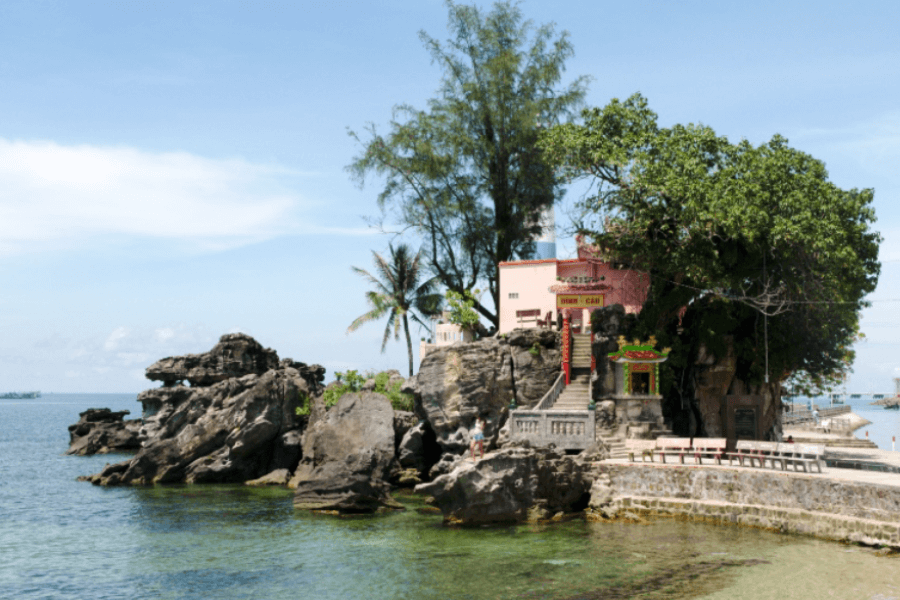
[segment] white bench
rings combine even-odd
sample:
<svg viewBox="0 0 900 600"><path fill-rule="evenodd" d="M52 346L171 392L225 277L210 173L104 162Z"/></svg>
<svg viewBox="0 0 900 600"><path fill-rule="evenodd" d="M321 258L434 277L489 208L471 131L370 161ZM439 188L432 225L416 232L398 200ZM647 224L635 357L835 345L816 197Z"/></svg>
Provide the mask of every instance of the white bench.
<svg viewBox="0 0 900 600"><path fill-rule="evenodd" d="M786 470L787 464L791 464L796 472L800 466L805 472L811 472L811 468L814 464L820 474L824 463L824 445L793 443L779 443L778 448L779 454L781 455L782 469Z"/></svg>
<svg viewBox="0 0 900 600"><path fill-rule="evenodd" d="M662 462L666 463L666 456L678 456L682 465L684 462L684 456L691 452L691 438L657 438L656 443L656 452L660 457Z"/></svg>
<svg viewBox="0 0 900 600"><path fill-rule="evenodd" d="M765 466L765 461L769 459L771 466L774 466L774 461L780 461L778 454L778 444L775 442L755 441L749 440L738 440L736 446L736 451L727 453L730 466L734 460L738 460L740 466L744 466L744 460L749 461L749 466L755 466L753 461L758 461L760 467Z"/></svg>
<svg viewBox="0 0 900 600"><path fill-rule="evenodd" d="M702 457L711 458L715 460L716 464L720 465L726 451L727 438L694 438L692 446L695 460L696 463L702 464Z"/></svg>
<svg viewBox="0 0 900 600"><path fill-rule="evenodd" d="M656 448L656 440L632 439L626 439L626 449L631 462L635 461L635 455L640 451L641 462L645 462L645 458L649 456L651 462L654 462L653 453Z"/></svg>

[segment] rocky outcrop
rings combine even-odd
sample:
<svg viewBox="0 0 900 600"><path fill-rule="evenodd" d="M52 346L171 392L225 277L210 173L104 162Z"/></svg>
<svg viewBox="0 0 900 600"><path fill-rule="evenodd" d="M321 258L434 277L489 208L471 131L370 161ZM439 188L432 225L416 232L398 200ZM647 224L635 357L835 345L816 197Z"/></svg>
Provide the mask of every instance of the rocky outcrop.
<svg viewBox="0 0 900 600"><path fill-rule="evenodd" d="M70 446L66 453L70 455L87 455L126 451L137 451L140 447L140 441L139 434L141 426L141 419L124 420L124 416L130 414L128 410L113 412L108 408L93 408L80 413L79 421L68 428L70 435Z"/></svg>
<svg viewBox="0 0 900 600"><path fill-rule="evenodd" d="M224 335L213 349L203 354L163 358L146 369L146 377L153 381L162 381L164 386L169 387L186 380L193 386L208 386L231 378L235 378L250 374L260 375L278 366L278 356L274 350L264 348L255 339L245 334L237 333Z"/></svg>
<svg viewBox="0 0 900 600"><path fill-rule="evenodd" d="M592 480L590 464L550 449L507 448L487 455L476 463L465 460L457 461L452 471L437 478L432 482L416 486L415 491L432 496L431 502L441 510L447 523L467 525L492 522L518 521L549 518L557 514L581 511L587 506Z"/></svg>
<svg viewBox="0 0 900 600"><path fill-rule="evenodd" d="M395 454L394 413L389 401L381 394L368 392L346 394L320 419L311 424L303 438L303 457L290 483L295 489L294 504L297 508L346 512L372 512L381 508L403 508L390 498L388 480Z"/></svg>
<svg viewBox="0 0 900 600"><path fill-rule="evenodd" d="M559 333L546 329L517 329L510 332L506 338L510 351L513 367L512 372L517 404L524 408L530 408L537 404L550 388L560 373L562 356L561 355Z"/></svg>
<svg viewBox="0 0 900 600"><path fill-rule="evenodd" d="M443 451L459 454L467 450L469 443L469 431L480 414L486 421L485 435L487 449L495 447L498 434L508 415L508 409L515 395L518 406L532 407L548 390L559 373L560 361L558 334L540 329L513 330L507 337L492 337L469 343L459 343L431 350L423 360L418 373L404 384L402 391L414 394L416 415L426 421L435 433L437 442Z"/></svg>
<svg viewBox="0 0 900 600"><path fill-rule="evenodd" d="M141 393L138 398L144 406L144 425L141 430L141 448L131 460L108 466L101 473L84 478L100 485L220 482L240 482L258 478L279 469L293 471L300 458L300 432L308 418L296 416L296 408L310 402L315 411L325 369L317 365L310 366L287 359L280 361L274 351L262 348L254 339L242 334L225 335L210 353L165 359L148 368L148 378L162 380L168 385ZM173 384L183 377L192 383L191 387Z"/></svg>

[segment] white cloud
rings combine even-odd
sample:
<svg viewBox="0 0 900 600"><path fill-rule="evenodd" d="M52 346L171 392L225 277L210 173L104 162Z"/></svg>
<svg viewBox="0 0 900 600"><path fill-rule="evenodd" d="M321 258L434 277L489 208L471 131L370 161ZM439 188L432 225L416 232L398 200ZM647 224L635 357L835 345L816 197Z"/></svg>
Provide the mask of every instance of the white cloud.
<svg viewBox="0 0 900 600"><path fill-rule="evenodd" d="M25 251L34 247L70 247L101 236L132 236L181 240L203 249L220 249L266 239L286 233L326 233L334 235L356 235L372 232L363 228L325 228L296 221L295 212L311 204L288 186L287 178L305 174L237 159L210 159L183 152L150 153L127 147L63 146L52 142L0 141L0 254Z"/></svg>
<svg viewBox="0 0 900 600"><path fill-rule="evenodd" d="M128 336L130 332L128 328L120 326L113 330L107 338L104 344L104 349L108 351L112 351L117 349L122 341Z"/></svg>
<svg viewBox="0 0 900 600"><path fill-rule="evenodd" d="M154 330L154 337L158 343L164 343L175 336L175 330L171 327L165 327Z"/></svg>

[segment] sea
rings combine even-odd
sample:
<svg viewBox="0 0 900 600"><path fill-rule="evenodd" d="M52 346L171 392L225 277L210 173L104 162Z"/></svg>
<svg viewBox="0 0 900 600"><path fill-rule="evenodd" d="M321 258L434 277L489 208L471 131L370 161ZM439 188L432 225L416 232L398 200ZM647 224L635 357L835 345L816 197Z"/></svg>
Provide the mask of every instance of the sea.
<svg viewBox="0 0 900 600"><path fill-rule="evenodd" d="M212 485L100 488L75 478L99 471L106 463L126 459L126 455L66 456L68 428L87 407L140 410L134 394L51 394L35 400L0 400L0 599L336 599L684 599L900 599L900 557L876 549L740 527L662 519L639 523L592 523L577 519L558 523L468 528L447 528L422 497L405 491L396 495L406 510L383 515L338 517L293 510L290 490L249 488L241 485ZM869 436L880 445L897 431L897 412L859 407L859 413L873 421Z"/></svg>

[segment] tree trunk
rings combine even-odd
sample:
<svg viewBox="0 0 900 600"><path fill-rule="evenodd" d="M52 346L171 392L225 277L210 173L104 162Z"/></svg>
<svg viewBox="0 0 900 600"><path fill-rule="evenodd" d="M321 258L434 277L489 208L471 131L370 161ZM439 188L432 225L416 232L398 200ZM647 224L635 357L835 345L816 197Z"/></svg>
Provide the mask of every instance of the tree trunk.
<svg viewBox="0 0 900 600"><path fill-rule="evenodd" d="M413 372L413 357L411 339L408 328L408 320L405 312L403 315L403 326L406 338L408 350L409 370L409 376L412 377L414 373Z"/></svg>

